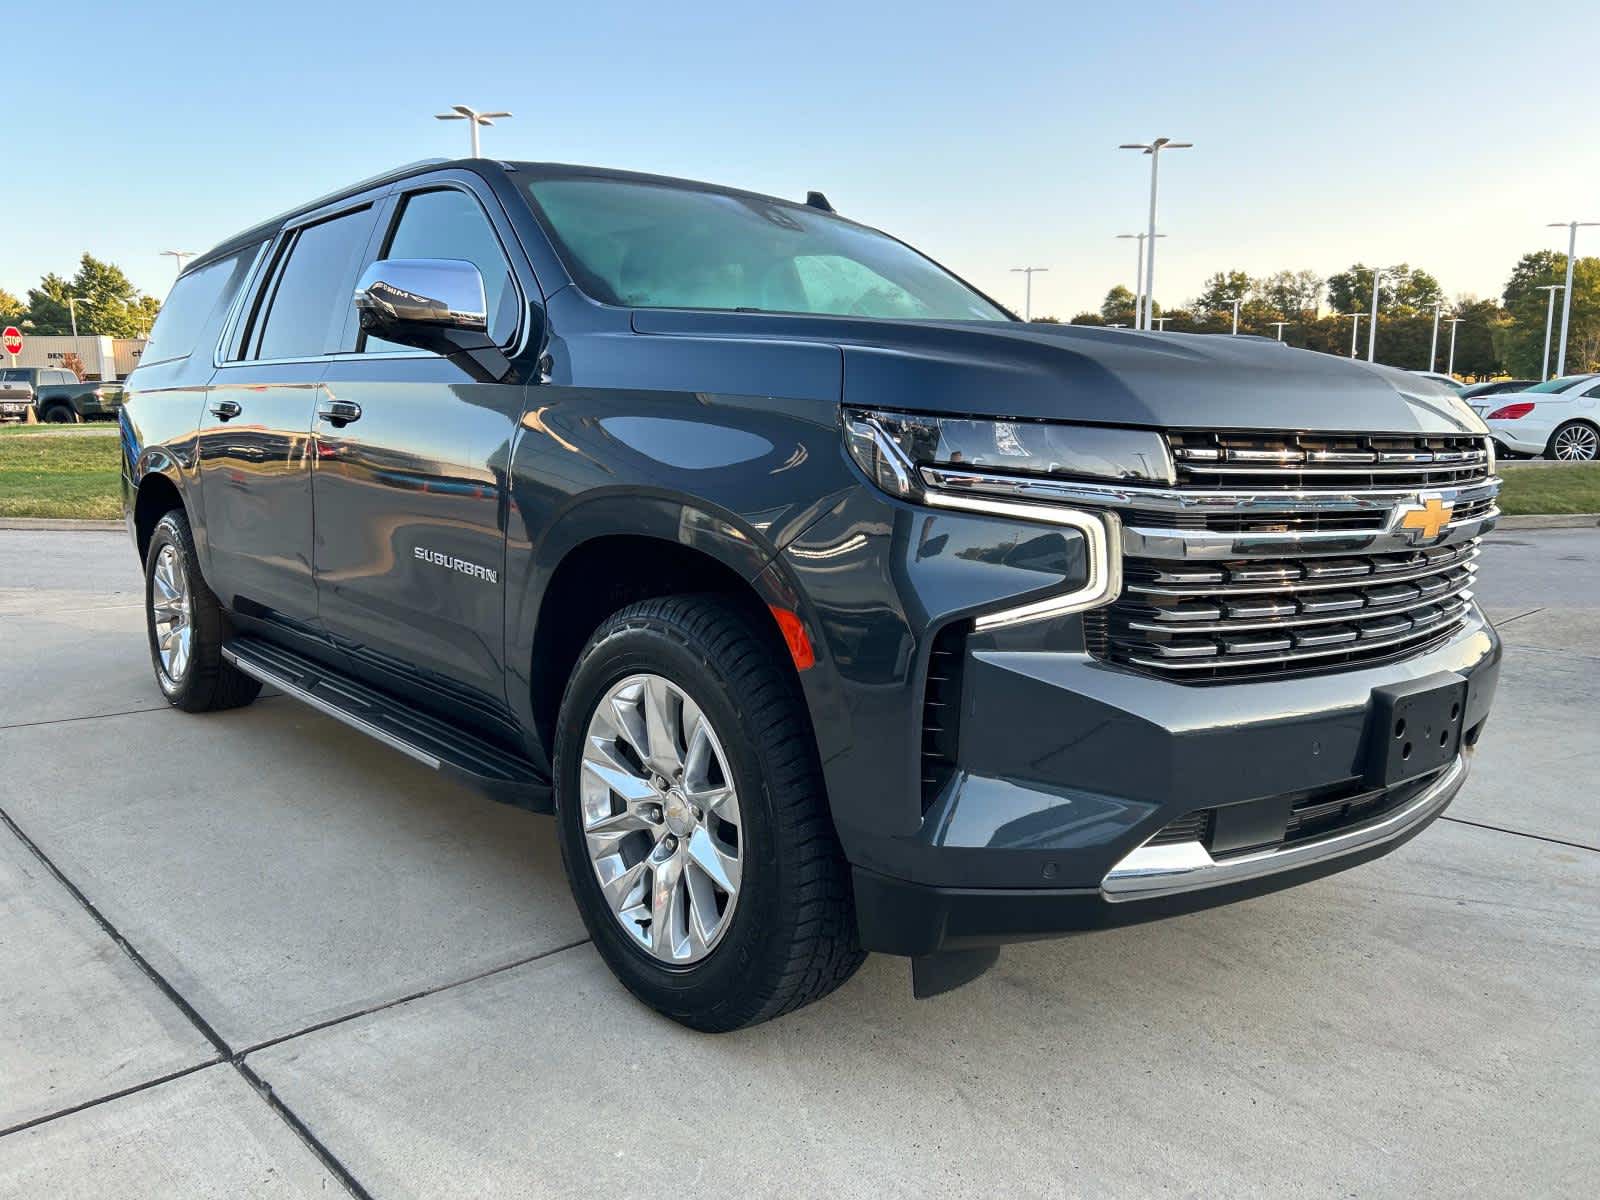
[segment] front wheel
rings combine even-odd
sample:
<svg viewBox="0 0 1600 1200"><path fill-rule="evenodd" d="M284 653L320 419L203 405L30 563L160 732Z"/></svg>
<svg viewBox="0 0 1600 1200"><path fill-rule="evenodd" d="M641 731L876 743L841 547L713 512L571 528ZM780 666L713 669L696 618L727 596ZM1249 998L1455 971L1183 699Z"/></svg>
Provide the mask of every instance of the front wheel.
<svg viewBox="0 0 1600 1200"><path fill-rule="evenodd" d="M1579 419L1560 425L1553 433L1546 449L1547 457L1563 461L1595 461L1600 455L1600 433L1595 426Z"/></svg>
<svg viewBox="0 0 1600 1200"><path fill-rule="evenodd" d="M588 930L609 967L638 998L682 1024L706 1031L732 1030L767 1020L824 996L849 978L861 963L847 869L831 824L802 697L777 648L740 607L719 596L681 596L639 602L605 621L582 653L566 690L555 736L558 813L564 865Z"/></svg>

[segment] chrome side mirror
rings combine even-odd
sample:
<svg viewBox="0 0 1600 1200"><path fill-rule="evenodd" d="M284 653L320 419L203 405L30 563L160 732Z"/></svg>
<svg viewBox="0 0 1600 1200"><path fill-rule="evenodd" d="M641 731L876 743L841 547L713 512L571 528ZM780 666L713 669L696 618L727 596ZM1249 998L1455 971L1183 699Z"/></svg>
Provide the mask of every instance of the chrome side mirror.
<svg viewBox="0 0 1600 1200"><path fill-rule="evenodd" d="M399 259L376 261L364 271L353 297L361 328L367 335L437 353L454 361L479 382L502 382L511 378L511 365L489 335L485 287L479 269L470 262L445 259Z"/></svg>
<svg viewBox="0 0 1600 1200"><path fill-rule="evenodd" d="M404 344L418 345L417 337L430 337L442 328L487 332L487 307L482 277L474 263L441 259L398 259L376 261L364 271L354 297L362 329L368 334Z"/></svg>

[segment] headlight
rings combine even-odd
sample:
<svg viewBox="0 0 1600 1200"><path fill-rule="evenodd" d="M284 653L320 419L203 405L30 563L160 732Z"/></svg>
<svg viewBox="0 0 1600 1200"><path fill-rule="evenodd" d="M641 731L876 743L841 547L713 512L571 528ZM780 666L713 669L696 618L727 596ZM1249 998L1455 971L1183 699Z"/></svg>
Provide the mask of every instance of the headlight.
<svg viewBox="0 0 1600 1200"><path fill-rule="evenodd" d="M963 417L938 417L881 411L846 410L844 438L852 458L879 487L890 494L930 506L1075 529L1084 539L1086 573L1080 585L1028 603L979 614L972 624L979 631L1079 612L1111 603L1121 592L1120 522L1114 510L1086 511L1061 503L1033 503L997 497L995 485L1033 480L1073 480L1102 484L1126 481L1172 483L1175 472L1165 438L1148 431Z"/></svg>
<svg viewBox="0 0 1600 1200"><path fill-rule="evenodd" d="M903 497L917 496L940 476L967 471L1068 480L1138 482L1171 485L1176 477L1166 440L1154 431L1110 427L966 417L942 417L882 411L846 410L845 439L854 460L884 490Z"/></svg>

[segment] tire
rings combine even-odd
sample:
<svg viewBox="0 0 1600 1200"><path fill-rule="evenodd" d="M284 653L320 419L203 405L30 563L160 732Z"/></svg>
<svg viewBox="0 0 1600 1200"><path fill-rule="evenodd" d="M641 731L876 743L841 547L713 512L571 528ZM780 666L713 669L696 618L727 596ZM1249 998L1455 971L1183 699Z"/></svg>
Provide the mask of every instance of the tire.
<svg viewBox="0 0 1600 1200"><path fill-rule="evenodd" d="M220 649L229 632L226 615L201 574L190 526L181 508L163 515L152 535L146 556L145 602L148 638L157 683L169 704L186 712L216 711L248 705L258 695L261 684L224 661ZM179 633L187 629L187 643L180 638L169 642L166 634ZM185 645L180 661L176 647Z"/></svg>
<svg viewBox="0 0 1600 1200"><path fill-rule="evenodd" d="M69 405L59 404L52 406L44 411L42 419L45 423L56 424L81 423L81 419L75 411Z"/></svg>
<svg viewBox="0 0 1600 1200"><path fill-rule="evenodd" d="M1545 450L1545 457L1561 461L1595 461L1600 455L1600 429L1589 422L1581 420L1574 420L1563 423L1554 430Z"/></svg>
<svg viewBox="0 0 1600 1200"><path fill-rule="evenodd" d="M629 606L602 623L579 657L564 696L556 730L557 815L564 867L589 933L608 966L637 998L675 1021L704 1032L724 1032L763 1022L823 997L849 979L865 958L858 943L848 869L833 829L802 695L776 650L739 606L724 597L688 595L647 600ZM616 835L614 867L632 857L627 873L643 870L628 917L605 897L586 825L632 817L597 817L596 812L634 808L583 759L604 744L635 775L652 774L623 732L627 722L616 718L637 689L641 714L651 679L681 696L673 741L686 747L681 788L652 793L664 803L640 803L655 819ZM692 862L684 861L682 889L661 908L687 928L688 961L670 961L675 945L658 934L656 857L676 841L691 859L706 836L727 838L722 813L737 816L737 843L717 842L737 859L736 894L725 894ZM690 785L697 756L689 731L702 726L711 732L699 759L722 767L708 772L713 783ZM714 795L716 779L732 787L734 804L699 808L696 797ZM694 933L696 913L718 922L716 940ZM673 824L674 810L686 821L685 806L700 823L690 832ZM590 739L609 720L613 741ZM630 775L626 788L642 785Z"/></svg>

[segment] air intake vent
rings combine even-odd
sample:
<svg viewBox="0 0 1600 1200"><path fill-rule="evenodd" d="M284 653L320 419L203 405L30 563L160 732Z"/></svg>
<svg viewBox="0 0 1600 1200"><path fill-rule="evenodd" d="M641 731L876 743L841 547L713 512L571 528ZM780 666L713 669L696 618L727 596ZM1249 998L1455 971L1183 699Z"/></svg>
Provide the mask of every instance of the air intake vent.
<svg viewBox="0 0 1600 1200"><path fill-rule="evenodd" d="M923 709L921 766L922 806L925 813L955 772L958 752L961 684L965 659L966 626L960 623L943 627L936 636L931 650Z"/></svg>

